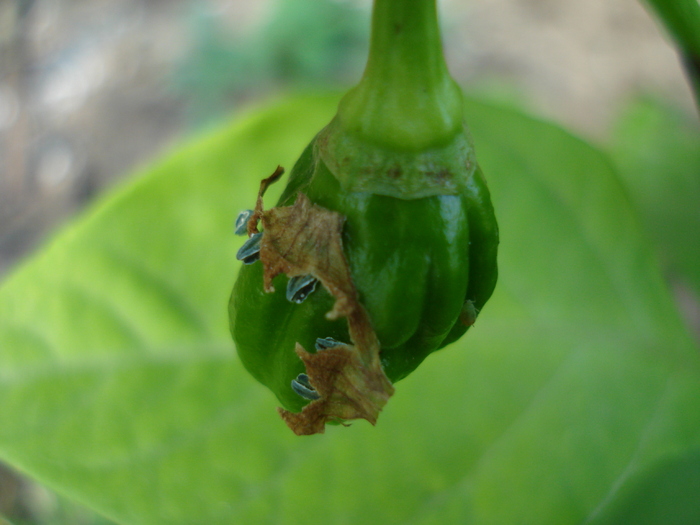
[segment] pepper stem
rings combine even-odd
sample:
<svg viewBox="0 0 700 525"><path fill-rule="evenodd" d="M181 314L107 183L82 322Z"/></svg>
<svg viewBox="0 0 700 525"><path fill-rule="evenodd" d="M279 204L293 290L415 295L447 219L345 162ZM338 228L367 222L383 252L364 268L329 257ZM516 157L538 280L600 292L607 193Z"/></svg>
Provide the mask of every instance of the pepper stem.
<svg viewBox="0 0 700 525"><path fill-rule="evenodd" d="M469 135L463 122L461 90L449 75L442 51L435 0L374 0L369 59L362 80L340 102L336 116L317 136L314 151L339 182L345 192L367 192L404 199L457 194L465 188L476 167Z"/></svg>
<svg viewBox="0 0 700 525"><path fill-rule="evenodd" d="M443 55L435 0L374 0L371 41L368 62L361 82L346 95L339 105L338 115L343 129L365 140L403 150L419 150L446 143L461 130L462 120L461 91L449 74Z"/></svg>

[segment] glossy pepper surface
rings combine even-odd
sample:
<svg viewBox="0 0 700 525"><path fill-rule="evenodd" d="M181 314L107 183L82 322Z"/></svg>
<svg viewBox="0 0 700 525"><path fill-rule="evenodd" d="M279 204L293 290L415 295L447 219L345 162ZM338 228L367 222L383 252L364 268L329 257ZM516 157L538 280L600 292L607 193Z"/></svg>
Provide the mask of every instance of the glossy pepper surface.
<svg viewBox="0 0 700 525"><path fill-rule="evenodd" d="M434 0L375 0L370 55L362 81L341 100L336 117L311 142L292 169L287 185L276 207L266 212L262 206L263 191L281 172L263 184L255 211L242 214L241 225L250 235L238 257L245 262L234 287L229 308L232 334L241 360L253 376L272 390L283 405L282 416L297 434L322 432L324 423L362 417L373 422L393 390L392 384L411 373L429 354L460 338L475 321L496 285L498 230L488 191L462 117L461 92L449 76L441 50ZM338 238L325 239L336 228Z"/></svg>

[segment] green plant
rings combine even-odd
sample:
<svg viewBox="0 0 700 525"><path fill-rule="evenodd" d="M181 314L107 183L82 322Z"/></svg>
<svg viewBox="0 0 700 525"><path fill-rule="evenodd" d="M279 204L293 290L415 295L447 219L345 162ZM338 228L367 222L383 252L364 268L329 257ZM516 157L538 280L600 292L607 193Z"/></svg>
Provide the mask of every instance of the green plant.
<svg viewBox="0 0 700 525"><path fill-rule="evenodd" d="M362 422L303 439L292 436L273 413L277 399L246 374L231 345L225 306L239 266L234 260L241 243L231 232L238 210L248 207L259 186L259 173L271 173L278 163L289 166L336 110L337 96L294 97L251 112L177 150L102 199L12 274L0 290L0 456L22 471L122 524L324 523L687 523L698 515L697 472L700 447L700 352L681 321L659 267L656 253L610 157L554 125L465 96L464 109L498 214L501 236L499 285L470 336L435 354L401 384L376 428ZM653 139L679 129L671 120L646 118L644 132L612 149L631 187L637 182L633 159L653 149L657 165L671 168L644 174L667 179L689 168L673 144ZM632 194L649 224L670 212L663 193L633 190ZM679 251L663 251L672 259L694 240L678 236L664 240ZM688 151L696 151L697 127L687 126ZM278 198L283 188L270 187L269 198ZM691 208L685 221L696 220Z"/></svg>

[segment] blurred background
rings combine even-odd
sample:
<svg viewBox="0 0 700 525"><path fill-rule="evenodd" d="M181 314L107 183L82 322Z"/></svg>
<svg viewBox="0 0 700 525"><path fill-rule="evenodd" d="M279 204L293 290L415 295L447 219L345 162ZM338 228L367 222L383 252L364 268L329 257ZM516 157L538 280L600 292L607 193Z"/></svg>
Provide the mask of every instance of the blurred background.
<svg viewBox="0 0 700 525"><path fill-rule="evenodd" d="M0 0L0 278L71 216L134 169L185 140L248 108L291 91L347 88L359 79L367 52L371 0L11 0ZM440 6L447 57L453 75L468 92L521 107L529 112L557 122L594 143L607 144L621 116L639 96L654 99L682 118L694 119L693 102L675 53L662 31L637 0L441 0ZM109 522L0 466L0 514L19 524L105 524ZM696 301L678 293L687 315L700 317Z"/></svg>

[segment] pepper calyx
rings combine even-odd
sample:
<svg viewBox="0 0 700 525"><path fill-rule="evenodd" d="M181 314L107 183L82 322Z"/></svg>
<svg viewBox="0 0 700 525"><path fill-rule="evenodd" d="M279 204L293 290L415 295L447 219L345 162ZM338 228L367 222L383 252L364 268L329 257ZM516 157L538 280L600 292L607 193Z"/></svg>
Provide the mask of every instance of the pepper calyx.
<svg viewBox="0 0 700 525"><path fill-rule="evenodd" d="M411 199L442 195L455 195L465 188L476 169L476 161L470 136L465 126L446 143L416 151L398 149L376 144L343 129L341 119L337 116L319 134L315 143L315 154L320 157L346 192L364 192L404 199Z"/></svg>

